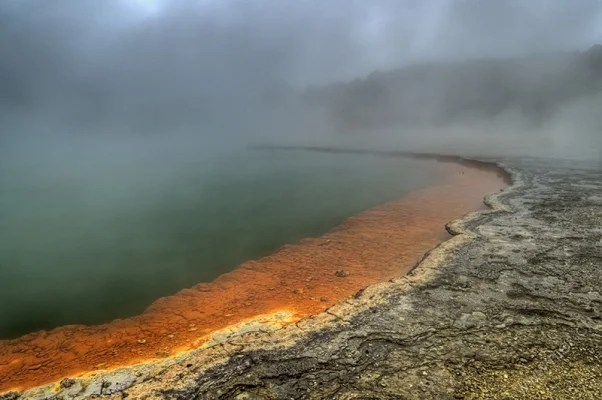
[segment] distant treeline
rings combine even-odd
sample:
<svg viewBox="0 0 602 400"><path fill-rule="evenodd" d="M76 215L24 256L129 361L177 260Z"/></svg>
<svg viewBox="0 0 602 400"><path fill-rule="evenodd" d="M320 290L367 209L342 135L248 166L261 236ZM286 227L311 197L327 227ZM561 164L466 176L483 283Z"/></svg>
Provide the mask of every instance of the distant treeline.
<svg viewBox="0 0 602 400"><path fill-rule="evenodd" d="M535 55L523 58L503 59L498 58L415 65L388 72L374 72L364 79L318 87L308 87L302 96L306 104L327 110L341 130L375 128L404 125L413 126L426 125L443 125L499 116L505 113L520 117L536 125L554 113L557 108L573 100L602 93L602 45L597 45L584 52L543 55Z"/></svg>

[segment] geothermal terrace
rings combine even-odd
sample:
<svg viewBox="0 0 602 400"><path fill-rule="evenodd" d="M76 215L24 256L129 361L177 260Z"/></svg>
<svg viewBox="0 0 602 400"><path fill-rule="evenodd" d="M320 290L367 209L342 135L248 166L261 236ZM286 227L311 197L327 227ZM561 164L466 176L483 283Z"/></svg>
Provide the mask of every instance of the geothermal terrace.
<svg viewBox="0 0 602 400"><path fill-rule="evenodd" d="M324 236L285 247L269 257L246 263L212 283L199 285L158 301L139 317L95 327L66 327L0 343L0 396L2 400L22 398L200 399L401 398L600 398L602 394L601 334L602 188L600 165L584 162L537 159L492 159L477 163L443 157L440 183L354 217ZM487 208L479 207L485 195ZM445 224L450 235L441 234Z"/></svg>

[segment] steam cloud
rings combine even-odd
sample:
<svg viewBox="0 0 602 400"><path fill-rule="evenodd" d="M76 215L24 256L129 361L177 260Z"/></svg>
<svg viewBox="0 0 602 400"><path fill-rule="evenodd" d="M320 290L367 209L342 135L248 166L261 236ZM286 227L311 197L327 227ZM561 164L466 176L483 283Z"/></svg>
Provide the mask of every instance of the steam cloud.
<svg viewBox="0 0 602 400"><path fill-rule="evenodd" d="M240 0L107 0L6 0L0 4L0 96L1 127L4 145L10 136L38 133L114 134L119 133L199 136L209 140L228 141L245 137L245 141L262 140L348 140L353 135L329 135L342 129L331 116L333 103L309 108L303 95L308 85L324 86L406 66L480 58L520 58L564 53L565 58L543 59L540 70L531 68L529 82L541 81L550 70L570 69L569 56L586 50L602 39L602 2L598 0L535 0L531 1L441 0L316 1ZM600 130L593 111L600 102L596 96L586 99L574 96L546 119L550 124L536 127L548 131L555 147L567 137L565 130L587 129L585 148L590 146L591 130ZM467 146L466 137L488 131L534 131L509 108L495 115L448 123L444 142ZM401 137L400 147L419 137L434 139L423 132L388 128L382 143ZM432 104L439 104L443 90L427 79L415 78L416 92L432 93ZM403 108L408 115L430 114L431 101L422 99L419 108L406 98ZM374 133L354 142L379 144ZM366 125L364 130L375 131L383 127ZM471 90L470 75L462 85ZM509 75L524 73L520 70L508 70ZM460 129L464 136L450 133ZM351 131L358 127L345 125Z"/></svg>

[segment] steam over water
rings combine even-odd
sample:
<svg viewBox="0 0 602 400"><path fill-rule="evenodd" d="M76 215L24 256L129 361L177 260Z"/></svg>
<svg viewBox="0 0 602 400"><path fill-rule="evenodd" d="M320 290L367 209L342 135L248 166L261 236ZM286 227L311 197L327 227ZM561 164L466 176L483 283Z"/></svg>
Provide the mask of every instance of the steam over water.
<svg viewBox="0 0 602 400"><path fill-rule="evenodd" d="M45 144L38 139L3 148L0 164L0 339L67 324L95 324L139 314L155 300L202 281L209 281L247 260L263 256L284 244L321 235L351 215L402 195L429 182L433 174L424 162L355 155L260 151L191 142L166 141L158 137L132 140L81 137Z"/></svg>

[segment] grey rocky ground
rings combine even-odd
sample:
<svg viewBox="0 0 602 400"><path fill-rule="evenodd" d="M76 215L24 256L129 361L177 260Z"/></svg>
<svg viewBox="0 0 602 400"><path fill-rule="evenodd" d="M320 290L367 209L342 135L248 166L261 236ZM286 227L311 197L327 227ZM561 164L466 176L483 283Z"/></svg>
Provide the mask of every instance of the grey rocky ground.
<svg viewBox="0 0 602 400"><path fill-rule="evenodd" d="M513 174L514 186L486 200L493 210L472 214L463 220L450 223L447 230L457 235L431 252L408 276L368 288L322 314L272 332L256 332L232 338L223 344L189 354L168 368L132 375L127 382L127 371L104 377L103 382L90 391L91 384L75 384L86 387L55 389L52 395L65 398L224 399L459 399L539 399L602 399L602 167L596 164L538 159L505 160L502 164ZM25 393L24 398L49 397L49 390Z"/></svg>

